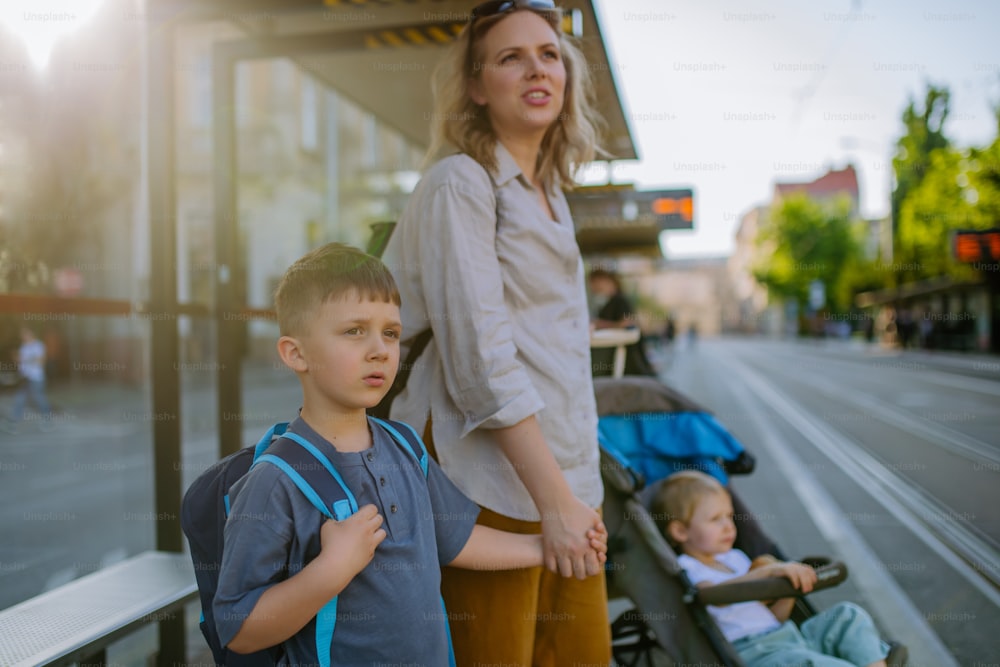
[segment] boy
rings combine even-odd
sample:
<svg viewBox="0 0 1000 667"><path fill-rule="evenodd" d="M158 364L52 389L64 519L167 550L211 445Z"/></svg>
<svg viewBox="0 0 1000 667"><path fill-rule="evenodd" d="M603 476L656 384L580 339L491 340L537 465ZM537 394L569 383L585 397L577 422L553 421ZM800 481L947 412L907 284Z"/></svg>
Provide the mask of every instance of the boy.
<svg viewBox="0 0 1000 667"><path fill-rule="evenodd" d="M906 653L902 644L890 646L881 641L870 616L858 606L850 603L840 603L805 621L800 628L788 620L795 598L784 598L769 605L754 601L708 608L720 629L749 667L808 664L816 667L869 666L901 665ZM712 476L696 471L683 471L670 476L657 491L651 511L665 537L682 552L678 560L696 586L705 587L725 582L744 581L769 577L786 577L802 592L810 592L816 581L815 571L807 565L770 559L765 565L753 566L745 553L732 547L736 536L731 498L725 488Z"/></svg>
<svg viewBox="0 0 1000 667"><path fill-rule="evenodd" d="M416 460L366 415L366 409L377 404L393 382L399 361L400 297L390 272L379 260L347 246L330 243L302 257L286 273L274 296L281 335L276 345L282 361L297 374L303 390L303 408L288 429L306 439L328 457L358 500L359 511L344 521L325 520L282 471L270 465L258 465L232 487L233 505L224 531L225 548L213 610L222 644L240 654L282 644L286 664L319 664L314 616L329 600L338 595L336 624L328 658L335 665L368 665L401 661L435 667L448 664L448 637L440 593L440 567L445 565L475 569L509 569L541 566L544 557L539 535L515 535L475 525L478 509L446 477L434 461L430 461L426 480ZM606 550L606 532L587 533L602 558Z"/></svg>

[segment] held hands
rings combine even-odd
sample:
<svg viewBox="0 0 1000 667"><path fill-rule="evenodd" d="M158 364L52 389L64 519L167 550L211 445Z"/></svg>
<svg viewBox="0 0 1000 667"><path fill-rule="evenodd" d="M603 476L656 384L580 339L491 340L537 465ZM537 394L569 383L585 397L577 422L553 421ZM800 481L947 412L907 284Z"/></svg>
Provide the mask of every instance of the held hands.
<svg viewBox="0 0 1000 667"><path fill-rule="evenodd" d="M386 532L381 526L384 520L373 503L362 507L353 515L342 521L327 519L322 525L320 534L321 544L320 558L327 559L338 567L344 568L352 577L364 569L373 558L376 547L386 538Z"/></svg>
<svg viewBox="0 0 1000 667"><path fill-rule="evenodd" d="M597 552L598 562L602 566L607 562L607 547L608 535L607 530L602 521L598 526L587 531L587 536L590 541L590 547ZM593 574L598 574L596 570Z"/></svg>
<svg viewBox="0 0 1000 667"><path fill-rule="evenodd" d="M542 517L542 529L544 560L545 568L566 577L575 577L581 580L599 573L607 559L607 531L597 512L575 497L570 497L567 506L560 511L544 513Z"/></svg>

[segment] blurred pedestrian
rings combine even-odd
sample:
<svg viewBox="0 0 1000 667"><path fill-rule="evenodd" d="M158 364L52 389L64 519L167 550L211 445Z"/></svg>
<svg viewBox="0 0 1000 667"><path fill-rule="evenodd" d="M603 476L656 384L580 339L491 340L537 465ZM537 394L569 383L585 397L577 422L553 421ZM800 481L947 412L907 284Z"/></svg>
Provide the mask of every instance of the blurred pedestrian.
<svg viewBox="0 0 1000 667"><path fill-rule="evenodd" d="M670 345L676 337L676 325L672 317L668 316L666 322L664 332L664 339L666 344Z"/></svg>
<svg viewBox="0 0 1000 667"><path fill-rule="evenodd" d="M592 323L595 329L618 328L636 328L634 309L629 299L624 295L619 277L615 273L602 269L593 269L588 276L588 284L598 306L598 310ZM637 342L626 346L624 375L646 375L655 376L655 370L645 354L644 343L641 339ZM593 349L595 376L610 375L610 363L615 350L608 348Z"/></svg>
<svg viewBox="0 0 1000 667"><path fill-rule="evenodd" d="M51 426L52 412L45 391L46 378L45 369L46 353L45 346L32 329L26 325L21 327L21 344L16 355L16 360L21 381L15 396L9 425L4 429L12 433L17 433L24 418L25 407L30 400L42 419L39 426L44 430Z"/></svg>
<svg viewBox="0 0 1000 667"><path fill-rule="evenodd" d="M696 324L692 323L689 328L687 332L687 337L688 347L694 347L695 344L698 338L698 330Z"/></svg>
<svg viewBox="0 0 1000 667"><path fill-rule="evenodd" d="M899 311L897 319L897 333L900 347L905 350L910 347L916 331L916 324L914 320L912 311L908 308L904 308Z"/></svg>
<svg viewBox="0 0 1000 667"><path fill-rule="evenodd" d="M588 284L597 310L592 322L596 329L611 328L626 328L634 325L634 310L631 303L623 293L620 281L616 274L603 269L593 269L588 276Z"/></svg>

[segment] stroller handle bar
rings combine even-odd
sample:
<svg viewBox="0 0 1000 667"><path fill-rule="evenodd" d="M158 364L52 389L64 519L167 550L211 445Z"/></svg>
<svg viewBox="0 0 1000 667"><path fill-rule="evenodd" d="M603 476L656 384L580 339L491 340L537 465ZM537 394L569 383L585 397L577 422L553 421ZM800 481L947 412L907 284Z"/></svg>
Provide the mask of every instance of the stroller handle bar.
<svg viewBox="0 0 1000 667"><path fill-rule="evenodd" d="M784 577L771 577L763 579L734 583L713 585L709 587L698 589L697 598L704 604L716 606L748 601L769 600L791 597L803 596L802 592L794 587L790 580ZM816 569L817 581L812 590L814 592L838 585L848 577L848 570L845 564L838 562L832 562Z"/></svg>

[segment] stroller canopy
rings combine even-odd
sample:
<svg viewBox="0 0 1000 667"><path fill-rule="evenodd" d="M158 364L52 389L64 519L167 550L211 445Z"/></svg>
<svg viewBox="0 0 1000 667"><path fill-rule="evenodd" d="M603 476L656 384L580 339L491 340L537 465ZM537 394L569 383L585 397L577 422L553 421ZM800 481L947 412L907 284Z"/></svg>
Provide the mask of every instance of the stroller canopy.
<svg viewBox="0 0 1000 667"><path fill-rule="evenodd" d="M595 378L594 383L599 415L599 439L603 447L630 467L642 474L646 480L661 480L681 469L697 469L712 475L724 484L728 483L727 464L745 460L749 456L742 445L705 409L656 379L641 377L616 379Z"/></svg>

